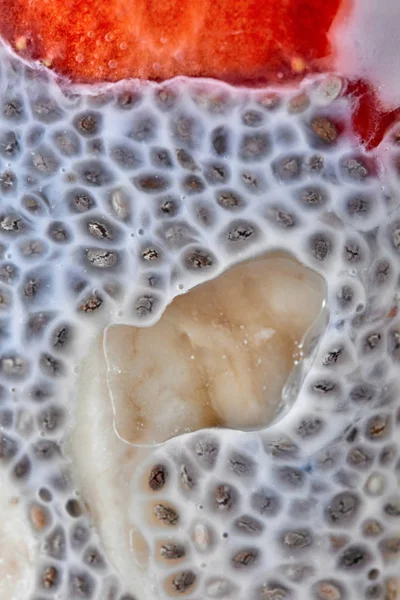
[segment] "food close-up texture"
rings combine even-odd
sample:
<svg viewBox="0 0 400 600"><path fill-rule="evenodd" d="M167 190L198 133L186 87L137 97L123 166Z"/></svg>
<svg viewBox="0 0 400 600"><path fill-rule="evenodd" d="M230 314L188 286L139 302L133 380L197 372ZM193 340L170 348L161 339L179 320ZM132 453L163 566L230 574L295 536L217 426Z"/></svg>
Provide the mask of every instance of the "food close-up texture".
<svg viewBox="0 0 400 600"><path fill-rule="evenodd" d="M400 8L394 0L273 0L169 1L0 0L0 600L400 600L400 123L400 43L397 39Z"/></svg>

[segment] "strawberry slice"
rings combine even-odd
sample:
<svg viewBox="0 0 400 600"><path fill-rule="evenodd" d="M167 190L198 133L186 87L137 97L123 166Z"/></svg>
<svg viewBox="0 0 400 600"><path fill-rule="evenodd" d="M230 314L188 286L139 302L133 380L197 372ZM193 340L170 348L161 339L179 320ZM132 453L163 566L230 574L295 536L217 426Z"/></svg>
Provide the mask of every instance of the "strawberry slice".
<svg viewBox="0 0 400 600"><path fill-rule="evenodd" d="M318 60L329 55L330 49L327 33L340 5L340 0L217 0L137 0L133 2L118 0L0 0L0 33L20 52L30 58L39 59L63 75L82 82L116 81L128 77L161 80L180 75L213 77L236 83L259 82L292 78L318 68Z"/></svg>
<svg viewBox="0 0 400 600"><path fill-rule="evenodd" d="M379 145L388 129L399 119L400 113L400 108L385 109L381 103L375 87L371 83L364 79L359 79L349 83L347 93L353 97L352 124L354 130L357 134L361 143L366 149L371 150Z"/></svg>

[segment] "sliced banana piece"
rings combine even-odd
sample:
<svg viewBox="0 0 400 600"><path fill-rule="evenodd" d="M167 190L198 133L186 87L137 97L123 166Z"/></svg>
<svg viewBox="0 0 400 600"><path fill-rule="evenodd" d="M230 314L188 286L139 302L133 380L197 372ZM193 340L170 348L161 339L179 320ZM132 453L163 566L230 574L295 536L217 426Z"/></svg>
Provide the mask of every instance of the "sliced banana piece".
<svg viewBox="0 0 400 600"><path fill-rule="evenodd" d="M108 383L114 407L116 429L121 438L135 444L158 443L177 435L206 427L219 426L246 429L259 429L271 422L278 410L284 385L295 363L300 358L299 347L306 333L320 313L324 297L324 286L321 278L289 257L269 256L242 264L174 299L157 324L148 328L138 328L122 325L113 325L106 331L104 345L108 368Z"/></svg>

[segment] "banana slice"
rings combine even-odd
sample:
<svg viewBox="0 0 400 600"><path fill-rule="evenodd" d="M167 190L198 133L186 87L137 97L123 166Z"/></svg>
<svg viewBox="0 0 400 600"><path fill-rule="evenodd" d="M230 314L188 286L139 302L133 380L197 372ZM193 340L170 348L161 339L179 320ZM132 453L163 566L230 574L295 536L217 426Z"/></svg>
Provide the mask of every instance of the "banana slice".
<svg viewBox="0 0 400 600"><path fill-rule="evenodd" d="M322 279L289 257L270 256L236 266L217 278L195 288L174 300L155 326L147 328L136 328L123 325L113 325L106 331L104 345L108 368L108 383L114 406L116 430L123 440L136 444L158 443L177 435L206 427L218 426L245 429L259 429L271 422L280 407L283 388L299 354L299 347L306 333L321 311L324 295Z"/></svg>

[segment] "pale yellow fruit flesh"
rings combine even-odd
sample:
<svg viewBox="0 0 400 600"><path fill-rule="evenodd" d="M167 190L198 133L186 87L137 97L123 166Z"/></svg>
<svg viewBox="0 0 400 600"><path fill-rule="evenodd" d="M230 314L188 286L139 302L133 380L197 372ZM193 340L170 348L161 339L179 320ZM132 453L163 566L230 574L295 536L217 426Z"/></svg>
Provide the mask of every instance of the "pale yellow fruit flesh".
<svg viewBox="0 0 400 600"><path fill-rule="evenodd" d="M279 407L283 387L299 355L299 346L305 335L320 313L324 297L324 286L321 278L289 257L276 255L242 264L176 298L166 310L157 324L147 328L137 328L124 325L113 325L107 330L104 347L109 368L108 383L114 405L116 430L122 439L135 444L157 443L182 433L215 426L249 429L261 428L271 422Z"/></svg>

